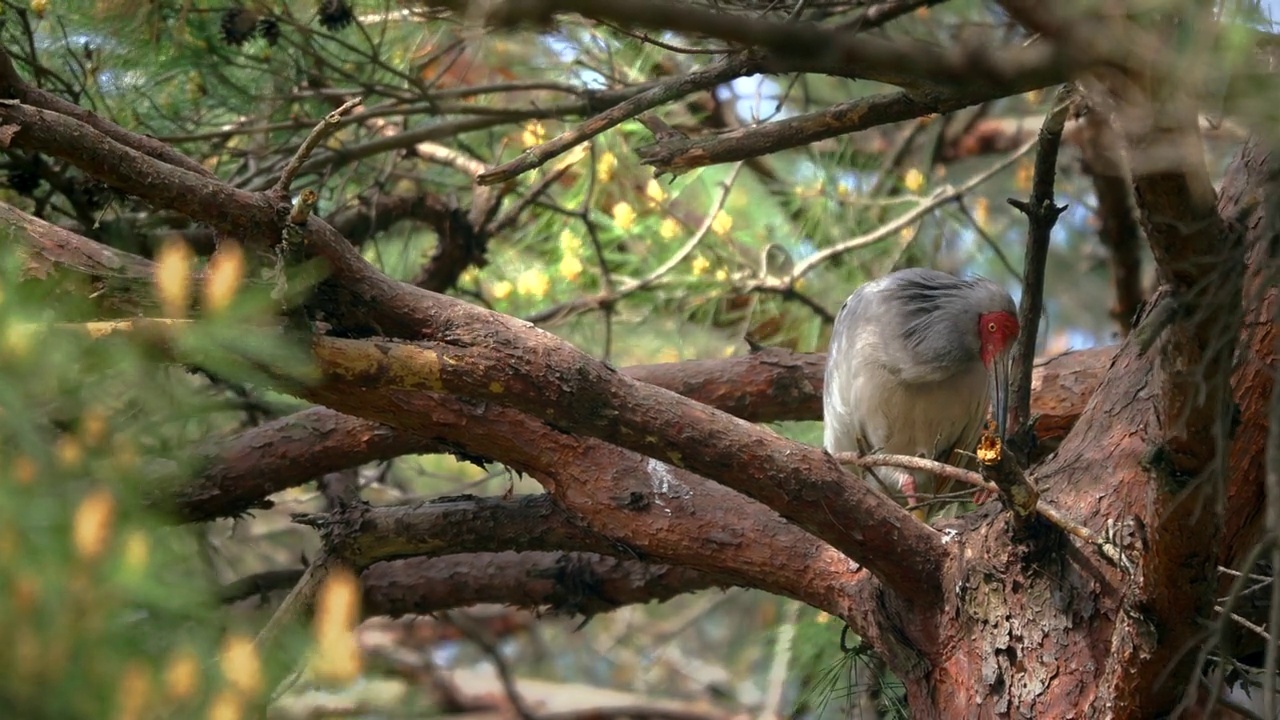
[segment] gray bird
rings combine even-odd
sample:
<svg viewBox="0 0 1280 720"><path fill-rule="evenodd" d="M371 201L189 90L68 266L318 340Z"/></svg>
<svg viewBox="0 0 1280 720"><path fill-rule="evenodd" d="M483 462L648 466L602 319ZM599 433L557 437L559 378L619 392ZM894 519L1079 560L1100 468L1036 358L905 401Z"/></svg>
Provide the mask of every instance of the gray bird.
<svg viewBox="0 0 1280 720"><path fill-rule="evenodd" d="M974 452L991 404L1001 440L1005 433L1011 349L1020 330L1012 297L994 282L981 278L961 279L940 271L916 268L898 271L860 286L845 302L836 318L825 373L824 404L824 448L829 452L885 453L919 456L963 466L969 463L954 451ZM938 484L932 473L888 467L850 469L910 508L917 504L917 495L945 492L947 484Z"/></svg>

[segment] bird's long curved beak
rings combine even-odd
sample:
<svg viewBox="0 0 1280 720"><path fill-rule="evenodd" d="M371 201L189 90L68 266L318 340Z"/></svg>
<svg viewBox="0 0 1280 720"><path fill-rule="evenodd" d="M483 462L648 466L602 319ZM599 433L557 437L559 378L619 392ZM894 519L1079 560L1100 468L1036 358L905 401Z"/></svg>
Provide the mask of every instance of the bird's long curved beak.
<svg viewBox="0 0 1280 720"><path fill-rule="evenodd" d="M1010 387L1011 361L1011 352L1007 351L997 355L993 360L991 369L992 379L991 387L992 413L997 425L998 438L1003 442L1006 436L1008 413L1008 403Z"/></svg>

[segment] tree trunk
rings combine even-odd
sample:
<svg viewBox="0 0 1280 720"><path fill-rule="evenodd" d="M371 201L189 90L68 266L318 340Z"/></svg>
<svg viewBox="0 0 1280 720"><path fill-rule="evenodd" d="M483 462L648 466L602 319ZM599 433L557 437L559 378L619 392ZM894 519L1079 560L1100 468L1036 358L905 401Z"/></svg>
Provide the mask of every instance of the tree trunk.
<svg viewBox="0 0 1280 720"><path fill-rule="evenodd" d="M1245 280L1245 321L1231 379L1238 412L1225 479L1210 469L1198 478L1180 476L1161 435L1173 425L1160 406L1155 349L1142 350L1141 329L1117 351L1108 376L1059 450L1031 472L1046 502L1105 538L1111 523L1131 565L1123 569L1038 517L1029 527L1016 527L1012 515L990 505L953 523L964 543L947 570L945 609L938 618L906 617L890 636L901 638L938 635L936 648L904 648L887 654L896 673L903 679L914 718L1153 718L1197 706L1198 656L1216 597L1223 592L1216 566L1237 564L1260 536L1267 409L1271 386L1273 290L1264 284L1263 270L1269 259L1263 203L1256 202L1270 167L1268 154L1251 143L1236 160L1220 192L1219 209L1231 232L1244 232L1248 271ZM937 621L937 630L919 627ZM920 658L902 666L902 657Z"/></svg>

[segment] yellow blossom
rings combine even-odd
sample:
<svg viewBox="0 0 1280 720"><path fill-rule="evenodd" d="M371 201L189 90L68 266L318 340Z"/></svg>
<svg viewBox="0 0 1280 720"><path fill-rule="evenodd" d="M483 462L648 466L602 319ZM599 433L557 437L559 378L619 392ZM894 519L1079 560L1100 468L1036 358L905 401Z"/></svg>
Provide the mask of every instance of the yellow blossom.
<svg viewBox="0 0 1280 720"><path fill-rule="evenodd" d="M534 267L523 271L516 279L516 290L518 294L539 298L544 297L548 291L551 283L545 272L540 268Z"/></svg>
<svg viewBox="0 0 1280 720"><path fill-rule="evenodd" d="M837 185L836 192L837 196L841 199L848 199L852 193L852 189L849 184L841 182Z"/></svg>
<svg viewBox="0 0 1280 720"><path fill-rule="evenodd" d="M1034 172L1034 162L1029 159L1024 159L1018 163L1016 173L1015 184L1018 189L1025 191L1030 190Z"/></svg>
<svg viewBox="0 0 1280 720"><path fill-rule="evenodd" d="M63 468L75 469L81 464L84 458L83 446L74 436L64 435L59 438L55 446L55 453L59 463Z"/></svg>
<svg viewBox="0 0 1280 720"><path fill-rule="evenodd" d="M188 648L182 648L169 660L164 673L164 682L167 694L170 699L181 701L189 698L194 695L200 684L200 662L196 654Z"/></svg>
<svg viewBox="0 0 1280 720"><path fill-rule="evenodd" d="M498 300L502 300L510 296L514 288L512 283L505 280L496 282L492 287L491 292L492 296Z"/></svg>
<svg viewBox="0 0 1280 720"><path fill-rule="evenodd" d="M703 256L699 255L693 259L691 266L693 276L700 276L709 268L711 264L709 260Z"/></svg>
<svg viewBox="0 0 1280 720"><path fill-rule="evenodd" d="M583 246L581 238L570 229L565 228L560 234L559 239L560 248L562 253L567 255L579 252Z"/></svg>
<svg viewBox="0 0 1280 720"><path fill-rule="evenodd" d="M566 279L572 281L582 273L584 267L580 259L575 253L571 255L565 255L560 262L559 269L560 274Z"/></svg>
<svg viewBox="0 0 1280 720"><path fill-rule="evenodd" d="M712 222L711 228L716 234L721 235L727 234L733 228L733 218L722 209L717 212Z"/></svg>
<svg viewBox="0 0 1280 720"><path fill-rule="evenodd" d="M151 691L151 675L148 669L138 661L134 660L127 664L121 676L117 699L117 711L115 717L121 720L140 720L147 715L146 711Z"/></svg>
<svg viewBox="0 0 1280 720"><path fill-rule="evenodd" d="M194 254L188 245L180 237L166 241L157 254L154 279L163 313L170 318L183 318L190 303L191 290L190 269Z"/></svg>
<svg viewBox="0 0 1280 720"><path fill-rule="evenodd" d="M680 223L675 218L667 217L662 221L659 231L661 236L665 239L671 239L675 237L680 233L681 229Z"/></svg>
<svg viewBox="0 0 1280 720"><path fill-rule="evenodd" d="M208 311L217 312L229 305L236 293L244 276L246 265L244 252L240 245L234 242L225 242L211 258L203 289L205 306Z"/></svg>
<svg viewBox="0 0 1280 720"><path fill-rule="evenodd" d="M925 178L923 174L916 168L911 168L906 174L904 178L904 183L907 189L912 192L918 192L924 186Z"/></svg>
<svg viewBox="0 0 1280 720"><path fill-rule="evenodd" d="M524 147L529 148L542 144L545 140L546 134L545 128L540 121L534 120L525 125L522 133L521 140Z"/></svg>
<svg viewBox="0 0 1280 720"><path fill-rule="evenodd" d="M37 326L30 324L21 324L13 323L8 326L7 331L0 342L0 351L16 359L26 357L36 345L37 335L40 334Z"/></svg>
<svg viewBox="0 0 1280 720"><path fill-rule="evenodd" d="M226 638L220 650L220 666L223 677L234 687L245 695L254 695L262 690L263 682L260 660L252 639L246 635L234 634Z"/></svg>
<svg viewBox="0 0 1280 720"><path fill-rule="evenodd" d="M724 268L720 268L715 271L714 278L718 281L724 281L728 279L728 272Z"/></svg>
<svg viewBox="0 0 1280 720"><path fill-rule="evenodd" d="M115 498L108 489L98 489L88 494L78 506L74 516L72 530L74 546L81 557L88 560L92 560L101 555L107 544L114 525L116 507Z"/></svg>
<svg viewBox="0 0 1280 720"><path fill-rule="evenodd" d="M313 628L316 644L310 668L320 680L333 683L349 683L359 675L362 665L361 653L353 631L359 619L360 593L358 581L350 571L339 571L331 575L325 582L318 595Z"/></svg>
<svg viewBox="0 0 1280 720"><path fill-rule="evenodd" d="M589 151L588 143L583 143L576 146L557 161L552 167L555 170L559 170L577 163L586 157Z"/></svg>
<svg viewBox="0 0 1280 720"><path fill-rule="evenodd" d="M655 205L662 202L666 197L666 193L656 178L651 178L647 184L645 194L651 204Z"/></svg>
<svg viewBox="0 0 1280 720"><path fill-rule="evenodd" d="M237 693L224 689L215 696L208 709L208 720L240 720L243 716L243 701Z"/></svg>
<svg viewBox="0 0 1280 720"><path fill-rule="evenodd" d="M605 151L597 161L596 171L598 180L603 183L610 182L617 165L617 158L613 153Z"/></svg>
<svg viewBox="0 0 1280 720"><path fill-rule="evenodd" d="M975 200L974 207L974 217L977 224L980 229L987 230L989 221L989 216L990 204L988 198L981 196Z"/></svg>
<svg viewBox="0 0 1280 720"><path fill-rule="evenodd" d="M636 214L631 205L624 201L620 201L613 206L612 211L612 216L615 223L620 230L626 230L631 227L636 218Z"/></svg>

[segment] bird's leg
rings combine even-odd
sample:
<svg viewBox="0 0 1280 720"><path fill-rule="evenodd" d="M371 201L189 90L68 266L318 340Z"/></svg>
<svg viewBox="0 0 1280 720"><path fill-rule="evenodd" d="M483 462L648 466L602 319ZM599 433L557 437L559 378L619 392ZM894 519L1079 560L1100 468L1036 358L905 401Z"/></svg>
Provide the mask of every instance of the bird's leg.
<svg viewBox="0 0 1280 720"><path fill-rule="evenodd" d="M908 510L919 520L923 522L927 520L927 512L925 508L919 507L916 484L914 475L910 473L904 473L901 483L901 490L905 496Z"/></svg>

